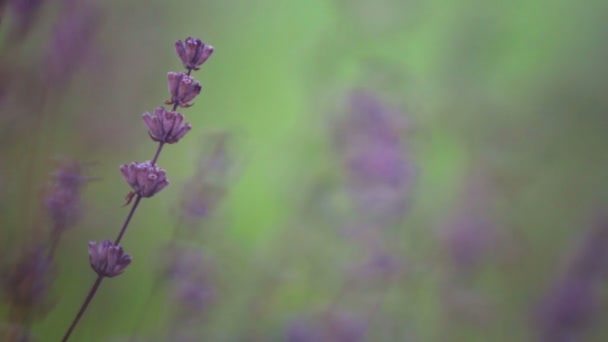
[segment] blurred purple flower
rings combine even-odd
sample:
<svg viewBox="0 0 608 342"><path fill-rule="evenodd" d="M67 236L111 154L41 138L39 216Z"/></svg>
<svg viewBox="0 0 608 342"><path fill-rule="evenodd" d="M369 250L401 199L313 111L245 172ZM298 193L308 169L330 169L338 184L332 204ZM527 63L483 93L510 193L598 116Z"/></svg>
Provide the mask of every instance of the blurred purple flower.
<svg viewBox="0 0 608 342"><path fill-rule="evenodd" d="M317 315L311 319L298 319L293 321L288 327L285 334L285 342L291 342L357 342L364 341L367 335L367 324L363 321L348 313L344 312L332 312Z"/></svg>
<svg viewBox="0 0 608 342"><path fill-rule="evenodd" d="M444 237L447 251L454 265L462 269L471 269L480 263L489 252L491 252L495 242L495 229L492 223L486 219L473 213L460 213L459 216L453 218L444 232Z"/></svg>
<svg viewBox="0 0 608 342"><path fill-rule="evenodd" d="M43 302L48 293L53 278L52 265L47 257L45 248L41 246L35 246L22 254L10 270L2 276L1 281L3 291L12 304L23 307L31 308L40 304Z"/></svg>
<svg viewBox="0 0 608 342"><path fill-rule="evenodd" d="M61 16L53 29L45 61L47 66L43 69L47 72L46 78L49 85L56 88L65 85L90 53L92 48L96 45L95 40L95 36L100 26L101 18L99 9L90 3L67 1L61 12Z"/></svg>
<svg viewBox="0 0 608 342"><path fill-rule="evenodd" d="M539 326L542 339L540 340L549 342L572 341L579 340L578 336L589 324L590 319L592 318L598 308L597 303L597 296L595 284L586 279L581 280L572 278L567 278L558 283L555 288L550 291L539 311Z"/></svg>
<svg viewBox="0 0 608 342"><path fill-rule="evenodd" d="M191 130L191 125L188 123L183 124L184 118L183 114L173 111L168 111L161 107L157 107L155 110L153 115L147 112L143 114L143 118L144 122L148 128L150 137L157 142L167 143L171 144L176 143Z"/></svg>
<svg viewBox="0 0 608 342"><path fill-rule="evenodd" d="M173 303L177 305L178 313L186 314L190 316L195 315L203 315L211 304L215 298L215 290L213 284L213 268L211 263L195 246L184 246L173 244L167 248L165 260L169 261L163 272L169 281L170 294Z"/></svg>
<svg viewBox="0 0 608 342"><path fill-rule="evenodd" d="M13 26L11 29L11 34L14 39L23 39L31 29L37 18L39 13L39 11L43 4L43 0L8 0L11 14L14 19L12 22Z"/></svg>
<svg viewBox="0 0 608 342"><path fill-rule="evenodd" d="M599 306L602 290L606 284L608 272L608 217L600 217L590 231L586 234L578 247L574 252L569 265L564 274L550 289L537 309L538 331L542 341L560 342L565 341L579 341L582 334L592 323L599 312Z"/></svg>
<svg viewBox="0 0 608 342"><path fill-rule="evenodd" d="M106 277L114 277L120 275L131 262L132 260L131 256L125 253L122 247L112 244L110 240L105 240L100 243L93 241L89 242L88 246L90 259L90 264L93 269L99 276Z"/></svg>
<svg viewBox="0 0 608 342"><path fill-rule="evenodd" d="M58 233L74 225L80 217L82 207L81 194L83 187L91 178L84 175L84 168L83 164L73 161L64 161L57 171L53 174L54 183L50 192L45 199L45 205L53 222L53 228L54 232Z"/></svg>
<svg viewBox="0 0 608 342"><path fill-rule="evenodd" d="M337 121L335 125L336 135L335 144L339 154L343 159L343 163L347 169L349 186L354 200L359 212L370 217L383 220L392 220L399 219L404 213L407 199L414 177L414 167L403 144L400 134L401 117L397 111L385 105L375 96L367 91L359 90L352 93L349 99L350 108L347 115Z"/></svg>
<svg viewBox="0 0 608 342"><path fill-rule="evenodd" d="M202 87L198 81L184 73L180 72L170 72L167 74L168 80L168 89L171 96L170 100L164 102L169 105L174 104L181 107L186 108L191 106L190 102L201 92Z"/></svg>
<svg viewBox="0 0 608 342"><path fill-rule="evenodd" d="M181 208L186 217L196 221L208 216L219 204L225 196L226 192L227 184L231 169L231 157L228 150L228 137L224 132L211 137L205 141L205 146L209 146L209 151L206 151L199 162L198 169L185 186L182 195Z"/></svg>
<svg viewBox="0 0 608 342"><path fill-rule="evenodd" d="M573 256L569 271L574 276L580 279L588 279L591 281L600 280L608 274L608 216L602 214L596 218L591 229L584 237L580 245Z"/></svg>
<svg viewBox="0 0 608 342"><path fill-rule="evenodd" d="M452 265L457 267L460 271L473 270L483 262L488 260L492 253L496 253L500 236L499 228L492 218L492 206L493 202L492 191L492 184L487 173L477 169L468 173L467 178L463 183L462 188L458 195L458 201L452 213L448 217L440 232L440 237L444 245L444 249Z"/></svg>
<svg viewBox="0 0 608 342"><path fill-rule="evenodd" d="M184 42L180 40L175 43L176 54L177 53L185 68L193 70L199 70L199 66L203 64L211 55L215 49L211 45L205 44L201 39L188 37Z"/></svg>
<svg viewBox="0 0 608 342"><path fill-rule="evenodd" d="M301 319L295 320L289 325L285 334L285 342L316 342L323 341L321 331L316 327L305 321Z"/></svg>
<svg viewBox="0 0 608 342"><path fill-rule="evenodd" d="M402 261L398 258L385 252L377 251L372 253L367 261L358 270L358 275L368 279L376 279L382 281L387 281L387 279L398 276L402 271Z"/></svg>
<svg viewBox="0 0 608 342"><path fill-rule="evenodd" d="M6 324L0 324L0 336L5 338L7 342L30 342L37 341L27 327L21 325L8 323Z"/></svg>
<svg viewBox="0 0 608 342"><path fill-rule="evenodd" d="M150 161L140 163L134 162L127 164L121 165L120 170L124 178L136 194L143 197L150 197L164 189L169 183L164 170L156 165L152 165Z"/></svg>
<svg viewBox="0 0 608 342"><path fill-rule="evenodd" d="M180 311L197 312L195 313L203 314L215 298L215 291L214 289L205 275L200 274L197 276L193 276L174 278L171 284L171 292L174 303L180 305Z"/></svg>
<svg viewBox="0 0 608 342"><path fill-rule="evenodd" d="M355 342L364 341L367 334L367 330L368 328L366 323L352 315L344 312L340 312L336 313L332 313L330 317L328 331L329 329L329 337L328 341L343 342Z"/></svg>

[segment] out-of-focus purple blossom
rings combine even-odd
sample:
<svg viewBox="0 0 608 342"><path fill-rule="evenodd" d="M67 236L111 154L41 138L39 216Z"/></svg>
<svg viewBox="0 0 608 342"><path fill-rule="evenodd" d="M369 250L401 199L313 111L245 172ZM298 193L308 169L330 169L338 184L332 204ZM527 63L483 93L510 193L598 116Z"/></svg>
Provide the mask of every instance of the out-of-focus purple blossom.
<svg viewBox="0 0 608 342"><path fill-rule="evenodd" d="M155 110L153 115L147 112L142 115L144 122L148 128L150 137L151 137L153 141L171 144L176 143L191 130L191 125L188 123L183 124L184 118L183 114L173 111L168 111L161 107L157 107Z"/></svg>
<svg viewBox="0 0 608 342"><path fill-rule="evenodd" d="M186 108L191 106L190 102L201 92L202 87L198 81L184 73L180 72L169 72L167 76L168 78L168 89L171 96L170 100L164 102L169 105L175 104L181 107Z"/></svg>
<svg viewBox="0 0 608 342"><path fill-rule="evenodd" d="M593 322L597 318L602 289L606 286L608 271L608 218L602 216L584 237L578 247L574 251L569 264L563 275L553 285L539 306L537 312L538 331L542 341L578 341L583 333Z"/></svg>
<svg viewBox="0 0 608 342"><path fill-rule="evenodd" d="M53 228L55 232L60 232L74 225L80 217L82 208L81 193L84 186L91 178L84 175L84 166L80 163L73 161L65 161L53 175L54 182L51 190L45 200L45 205L53 222Z"/></svg>
<svg viewBox="0 0 608 342"><path fill-rule="evenodd" d="M177 304L179 312L204 314L209 305L212 304L215 297L215 290L213 284L213 271L209 259L208 261L196 247L187 247L171 246L168 250L168 257L169 263L166 267L165 272L170 280L169 286L173 304Z"/></svg>
<svg viewBox="0 0 608 342"><path fill-rule="evenodd" d="M358 270L358 275L359 275L365 278L373 279L377 279L381 281L385 281L390 278L397 276L402 270L402 261L396 257L387 253L378 251L372 254L368 260Z"/></svg>
<svg viewBox="0 0 608 342"><path fill-rule="evenodd" d="M188 37L184 42L180 40L175 43L176 54L177 53L185 68L193 70L199 70L199 66L203 64L211 55L215 49L210 45L206 44L201 40L197 38Z"/></svg>
<svg viewBox="0 0 608 342"><path fill-rule="evenodd" d="M26 327L14 324L10 324L0 324L0 337L5 338L5 341L24 342L33 342L38 340L33 337L33 335Z"/></svg>
<svg viewBox="0 0 608 342"><path fill-rule="evenodd" d="M321 330L317 327L312 325L308 322L301 319L297 319L292 322L288 327L285 333L285 342L313 342L322 341L322 334Z"/></svg>
<svg viewBox="0 0 608 342"><path fill-rule="evenodd" d="M40 304L46 299L53 276L52 266L46 254L46 250L41 246L37 246L25 251L19 258L8 272L2 276L1 282L4 293L12 304L22 307L26 307L30 308Z"/></svg>
<svg viewBox="0 0 608 342"><path fill-rule="evenodd" d="M451 262L462 269L470 269L479 264L484 258L489 253L493 250L496 238L494 224L485 218L481 217L477 214L469 212L470 213L460 213L460 216L452 218L448 225L443 233L447 252L451 258Z"/></svg>
<svg viewBox="0 0 608 342"><path fill-rule="evenodd" d="M150 161L140 163L134 162L127 164L121 165L120 170L124 178L136 194L143 197L150 197L159 192L167 186L169 182L166 176L166 172L161 168L151 163Z"/></svg>
<svg viewBox="0 0 608 342"><path fill-rule="evenodd" d="M214 211L224 197L226 193L227 184L231 169L231 156L228 150L228 137L223 133L218 136L214 136L204 142L210 148L209 152L204 154L198 165L198 169L185 186L182 195L181 208L186 217L196 221L204 218Z"/></svg>
<svg viewBox="0 0 608 342"><path fill-rule="evenodd" d="M579 340L579 334L589 325L590 321L597 312L597 289L595 284L587 279L566 278L556 285L547 296L539 311L539 328L542 341L551 342L560 342L575 341Z"/></svg>
<svg viewBox="0 0 608 342"><path fill-rule="evenodd" d="M583 239L572 258L572 262L569 271L572 275L580 279L599 280L608 274L608 217L604 214L596 218L591 229Z"/></svg>
<svg viewBox="0 0 608 342"><path fill-rule="evenodd" d="M310 320L297 319L290 324L286 330L285 337L285 342L315 342L319 341L346 342L355 342L364 341L367 335L367 324L361 320L350 314L343 312L330 312L317 316Z"/></svg>
<svg viewBox="0 0 608 342"><path fill-rule="evenodd" d="M10 12L13 18L11 32L13 39L23 39L31 29L37 18L44 1L42 0L8 0Z"/></svg>
<svg viewBox="0 0 608 342"><path fill-rule="evenodd" d="M452 265L457 267L461 271L474 269L494 253L498 252L496 248L499 244L499 228L492 218L492 195L491 184L488 180L488 176L479 169L469 173L458 196L459 200L454 210L447 218L440 232L440 238Z"/></svg>
<svg viewBox="0 0 608 342"><path fill-rule="evenodd" d="M497 308L495 302L491 298L468 282L469 278L453 278L443 284L440 295L443 313L450 322L458 324L480 325L487 324L496 319Z"/></svg>
<svg viewBox="0 0 608 342"><path fill-rule="evenodd" d="M328 329L330 338L327 340L339 342L355 342L364 341L367 334L368 327L366 323L354 316L343 312L332 313Z"/></svg>
<svg viewBox="0 0 608 342"><path fill-rule="evenodd" d="M348 182L354 200L358 210L362 215L384 220L394 220L402 217L406 206L407 197L414 179L414 168L402 141L400 130L402 118L397 111L384 104L374 95L366 91L360 90L352 93L349 98L350 107L347 114L335 123L335 144L348 173Z"/></svg>
<svg viewBox="0 0 608 342"><path fill-rule="evenodd" d="M114 277L120 275L129 264L131 263L132 259L128 254L126 254L121 246L115 245L109 240L105 240L100 243L93 241L89 242L88 246L90 259L90 264L93 270L99 275L103 277Z"/></svg>
<svg viewBox="0 0 608 342"><path fill-rule="evenodd" d="M61 15L53 29L45 59L46 65L44 69L46 73L46 79L49 84L54 87L58 87L67 83L72 75L77 71L79 67L88 56L95 45L95 36L99 29L101 21L100 12L98 8L89 2L81 2L67 1L61 13Z"/></svg>
<svg viewBox="0 0 608 342"><path fill-rule="evenodd" d="M209 216L217 206L225 194L225 189L219 186L205 182L199 179L193 179L188 182L184 188L182 207L186 217L196 221Z"/></svg>
<svg viewBox="0 0 608 342"><path fill-rule="evenodd" d="M197 276L191 276L178 278L174 278L171 284L171 292L174 303L180 305L180 310L191 312L204 313L215 298L215 291L214 289L205 275L200 274Z"/></svg>

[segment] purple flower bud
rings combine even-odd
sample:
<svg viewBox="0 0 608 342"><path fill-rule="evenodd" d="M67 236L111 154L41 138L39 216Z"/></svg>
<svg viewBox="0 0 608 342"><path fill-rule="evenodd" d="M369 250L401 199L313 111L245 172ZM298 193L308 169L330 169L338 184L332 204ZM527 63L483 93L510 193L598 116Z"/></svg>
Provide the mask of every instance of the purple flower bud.
<svg viewBox="0 0 608 342"><path fill-rule="evenodd" d="M214 50L212 46L204 43L200 39L188 37L184 42L180 40L175 43L175 48L177 53L183 64L186 68L194 70L198 70L200 65L201 65L210 57Z"/></svg>
<svg viewBox="0 0 608 342"><path fill-rule="evenodd" d="M166 176L166 172L161 168L151 163L150 160L142 163L133 162L129 164L121 165L120 170L124 178L136 194L143 197L150 197L159 192L167 186L169 182Z"/></svg>
<svg viewBox="0 0 608 342"><path fill-rule="evenodd" d="M167 143L171 144L176 143L188 132L191 130L191 125L188 123L183 124L184 118L183 114L173 111L166 111L162 106L155 109L154 116L147 112L143 114L143 120L149 130L149 134L152 139L157 142Z"/></svg>
<svg viewBox="0 0 608 342"><path fill-rule="evenodd" d="M99 244L94 241L88 243L89 248L90 264L94 271L99 275L103 277L114 277L121 274L127 266L132 262L132 257L125 253L122 247L112 244L110 240L105 240Z"/></svg>
<svg viewBox="0 0 608 342"><path fill-rule="evenodd" d="M168 72L168 89L172 99L164 102L167 104L176 104L181 107L186 108L191 106L190 102L199 94L202 88L198 81L182 72Z"/></svg>

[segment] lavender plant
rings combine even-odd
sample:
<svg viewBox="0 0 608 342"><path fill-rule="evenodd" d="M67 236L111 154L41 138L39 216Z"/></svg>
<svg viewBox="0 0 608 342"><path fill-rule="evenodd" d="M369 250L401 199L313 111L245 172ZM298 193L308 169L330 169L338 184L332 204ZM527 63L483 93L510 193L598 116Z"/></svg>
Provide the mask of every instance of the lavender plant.
<svg viewBox="0 0 608 342"><path fill-rule="evenodd" d="M584 340L584 335L600 317L602 292L606 285L606 278L608 267L608 218L603 214L584 235L576 248L572 251L565 269L558 279L553 282L541 302L536 309L536 325L539 341L573 341Z"/></svg>
<svg viewBox="0 0 608 342"><path fill-rule="evenodd" d="M163 285L168 285L169 300L174 308L169 332L171 340L180 340L179 337L189 336L190 340L194 340L215 299L214 269L212 260L202 254L196 247L185 244L195 240L202 224L208 220L224 197L227 191L229 177L232 167L232 157L227 148L229 136L224 132L217 132L204 139L204 145L210 147L197 164L197 170L184 186L178 210L172 241L163 247L159 264L166 262L152 286L152 290L140 312L131 339L136 335L153 299L157 297L156 292Z"/></svg>
<svg viewBox="0 0 608 342"><path fill-rule="evenodd" d="M120 275L131 262L132 258L125 252L120 243L142 199L152 197L169 185L169 181L164 170L156 164L165 144L175 144L191 129L191 125L184 122L184 115L176 111L178 107L185 108L192 106L191 102L202 90L200 83L190 76L191 72L197 69L210 57L214 50L212 46L204 43L199 39L189 37L183 41L176 41L175 46L176 52L187 72L168 72L168 88L171 98L164 103L173 107L170 111L162 107L156 108L153 114L143 113L143 119L152 140L158 143L157 148L152 160L121 165L120 170L126 182L132 189L127 196L127 204L133 202L130 210L117 236L114 241L106 240L100 243L94 242L89 242L89 252L91 267L98 275L75 317L63 337L62 341L67 341L90 304L98 289L104 279Z"/></svg>
<svg viewBox="0 0 608 342"><path fill-rule="evenodd" d="M1 335L5 341L15 341L30 340L22 336L29 335L29 327L35 319L40 318L46 314L52 306L53 302L50 289L55 278L56 270L54 263L54 253L64 232L76 226L81 216L81 212L84 205L81 197L81 193L87 183L92 179L85 174L85 165L75 161L63 159L52 176L48 191L43 201L44 208L48 216L48 222L36 224L41 227L47 224L49 229L45 231L41 230L39 235L36 230L22 245L15 248L11 262L0 267L0 293L6 298L9 309L9 313L7 319L8 323Z"/></svg>

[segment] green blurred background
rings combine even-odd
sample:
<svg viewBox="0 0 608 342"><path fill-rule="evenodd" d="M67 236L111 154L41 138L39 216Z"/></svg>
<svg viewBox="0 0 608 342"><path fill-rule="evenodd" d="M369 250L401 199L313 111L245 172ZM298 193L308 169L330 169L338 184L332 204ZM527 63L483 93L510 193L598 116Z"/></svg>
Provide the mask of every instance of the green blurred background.
<svg viewBox="0 0 608 342"><path fill-rule="evenodd" d="M607 117L608 1L430 1L382 0L232 1L108 1L99 4L100 22L92 49L67 85L51 85L53 96L34 114L28 104L36 99L39 88L27 86L45 66L35 63L48 44L49 29L62 7L46 2L28 39L13 48L3 22L3 62L12 68L31 76L2 86L19 88L26 98L5 101L1 112L24 119L3 119L1 239L7 247L25 245L44 222L39 199L53 169L52 157L61 156L94 163L87 172L98 179L86 186L84 219L60 241L50 310L32 323L32 331L39 341L58 341L95 278L88 265L86 242L114 237L129 209L122 207L128 188L118 171L119 164L150 159L155 149L139 117L167 100L166 71L182 70L172 44L191 35L215 46L215 53L195 76L204 88L193 107L182 110L194 129L178 144L165 147L158 163L167 170L171 185L160 194L142 203L122 243L135 260L122 276L105 281L73 337L74 341L126 341L133 334L169 341L172 306L167 292L157 288L163 246L173 238L182 190L219 136L226 134L230 170L221 183L227 192L215 209L189 234L188 242L213 262L216 298L200 326L200 341L255 341L282 340L289 322L297 315L321 312L332 306L348 280L339 272L361 257L360 249L340 232L340 227L352 223L343 167L332 143L331 117L345 111L344 95L357 88L371 90L402 113L401 138L417 171L404 219L381 231L385 247L399 257L403 272L385 286L358 289L338 301L345 310L360 313L374 307L365 341L534 341L533 310L588 227L594 211L605 212L608 196ZM455 281L440 238L442 225L463 200L463 185L481 169L488 180L490 209L481 209L498 224L497 252L473 274ZM473 296L485 297L480 314L450 316L441 297L456 281ZM606 338L606 310L582 334L585 342ZM598 304L607 308L605 281ZM9 315L5 305L0 314Z"/></svg>

